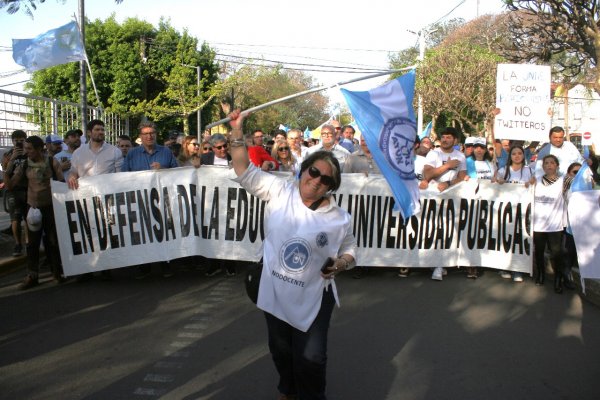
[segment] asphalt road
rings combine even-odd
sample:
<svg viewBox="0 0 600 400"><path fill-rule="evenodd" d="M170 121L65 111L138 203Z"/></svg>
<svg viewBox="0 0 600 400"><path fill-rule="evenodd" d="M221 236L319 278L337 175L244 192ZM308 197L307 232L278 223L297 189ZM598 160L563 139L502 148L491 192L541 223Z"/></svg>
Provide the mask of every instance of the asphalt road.
<svg viewBox="0 0 600 400"><path fill-rule="evenodd" d="M196 399L235 400L275 399L277 378L268 352L264 317L244 295L242 275L205 277L202 270L179 271L175 277L164 280L157 271L143 282L132 279L128 270L117 270L114 281L69 282L60 286L48 281L31 291L20 292L15 289L24 271L0 277L0 399ZM538 288L530 281L516 285L487 270L477 281L468 281L462 271L453 271L441 282L432 281L428 271L414 273L406 279L398 278L393 270L373 271L359 281L343 275L337 278L342 307L334 311L329 340L328 399L396 399L597 399L600 394L600 310L571 291L561 295L554 294L550 284Z"/></svg>

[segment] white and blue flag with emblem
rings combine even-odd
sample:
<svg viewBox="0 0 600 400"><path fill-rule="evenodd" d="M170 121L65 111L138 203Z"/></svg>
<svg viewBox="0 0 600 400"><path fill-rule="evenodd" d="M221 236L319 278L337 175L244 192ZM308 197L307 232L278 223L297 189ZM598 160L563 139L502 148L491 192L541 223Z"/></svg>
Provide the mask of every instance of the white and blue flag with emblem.
<svg viewBox="0 0 600 400"><path fill-rule="evenodd" d="M415 70L410 72L369 91L352 91L341 89L348 105L363 135L374 160L388 183L395 199L395 210L400 211L405 220L420 211L418 183L414 171L414 161L413 148L417 133L414 112L412 105L413 101L415 81Z"/></svg>
<svg viewBox="0 0 600 400"><path fill-rule="evenodd" d="M77 22L74 21L60 27L43 33L32 39L13 39L13 58L16 63L25 67L29 73L49 67L53 66L86 59L85 52L81 36Z"/></svg>

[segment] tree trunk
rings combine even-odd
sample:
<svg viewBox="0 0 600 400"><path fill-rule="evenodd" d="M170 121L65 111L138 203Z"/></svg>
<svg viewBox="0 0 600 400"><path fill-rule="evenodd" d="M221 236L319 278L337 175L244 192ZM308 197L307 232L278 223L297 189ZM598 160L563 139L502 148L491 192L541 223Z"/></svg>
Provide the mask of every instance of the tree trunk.
<svg viewBox="0 0 600 400"><path fill-rule="evenodd" d="M183 119L183 132L185 135L189 135L190 131L189 120L189 118L186 114Z"/></svg>

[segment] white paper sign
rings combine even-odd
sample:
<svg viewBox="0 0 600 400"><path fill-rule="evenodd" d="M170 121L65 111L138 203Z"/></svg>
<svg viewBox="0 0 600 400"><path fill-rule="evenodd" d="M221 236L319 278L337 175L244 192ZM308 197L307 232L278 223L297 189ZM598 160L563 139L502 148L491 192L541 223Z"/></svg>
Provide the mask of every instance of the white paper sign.
<svg viewBox="0 0 600 400"><path fill-rule="evenodd" d="M501 111L495 118L494 133L496 139L502 139L536 141L547 141L552 117L548 113L550 106L550 95L551 71L549 66L544 66L525 64L499 64L497 71L496 105Z"/></svg>

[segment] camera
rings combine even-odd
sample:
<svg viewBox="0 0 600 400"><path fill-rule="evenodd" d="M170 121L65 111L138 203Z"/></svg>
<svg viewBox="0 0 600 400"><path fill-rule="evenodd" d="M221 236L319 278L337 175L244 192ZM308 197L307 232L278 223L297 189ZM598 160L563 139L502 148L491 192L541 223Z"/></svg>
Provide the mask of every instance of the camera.
<svg viewBox="0 0 600 400"><path fill-rule="evenodd" d="M21 141L17 141L15 144L15 148L19 149L23 149L23 142Z"/></svg>

